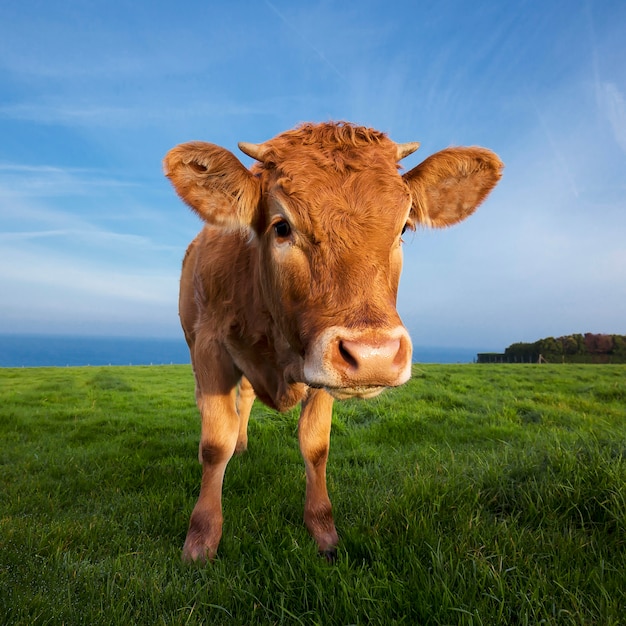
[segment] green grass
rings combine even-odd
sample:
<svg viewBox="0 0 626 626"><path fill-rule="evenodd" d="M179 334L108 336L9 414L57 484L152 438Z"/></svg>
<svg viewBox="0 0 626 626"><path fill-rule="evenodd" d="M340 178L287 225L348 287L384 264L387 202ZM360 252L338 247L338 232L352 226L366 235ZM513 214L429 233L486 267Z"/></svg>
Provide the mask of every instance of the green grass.
<svg viewBox="0 0 626 626"><path fill-rule="evenodd" d="M225 527L217 561L205 568L181 564L180 552L199 486L200 468L197 462L198 421L189 366L15 369L0 369L0 624L64 624L592 624L626 624L626 366L436 365L415 367L412 382L373 401L336 403L328 478L341 545L335 565L321 560L301 521L305 479L297 445L297 411L281 415L255 404L250 424L249 452L229 463L224 488Z"/></svg>

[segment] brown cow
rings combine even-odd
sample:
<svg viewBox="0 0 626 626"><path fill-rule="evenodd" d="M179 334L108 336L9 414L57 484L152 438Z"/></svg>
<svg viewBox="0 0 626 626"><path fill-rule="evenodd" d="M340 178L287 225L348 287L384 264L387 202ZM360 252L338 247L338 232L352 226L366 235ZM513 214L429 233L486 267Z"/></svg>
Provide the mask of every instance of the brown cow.
<svg viewBox="0 0 626 626"><path fill-rule="evenodd" d="M395 308L402 261L402 233L419 225L443 228L469 217L501 177L502 164L494 152L481 148L451 148L438 152L402 176L397 162L418 148L418 143L397 145L380 132L346 123L305 124L259 145L239 143L240 150L259 161L248 171L231 152L212 144L195 142L179 145L166 154L164 169L181 198L206 222L204 228L189 246L183 263L179 304L180 318L191 355L196 383L196 399L201 415L199 458L203 468L200 495L192 513L183 552L185 560L202 561L215 557L222 532L221 496L224 471L232 454L247 449L247 421L255 397L281 412L300 402L299 441L306 469L304 520L321 553L333 557L338 540L325 483L333 399L374 397L386 387L400 386L411 377L412 344Z"/></svg>

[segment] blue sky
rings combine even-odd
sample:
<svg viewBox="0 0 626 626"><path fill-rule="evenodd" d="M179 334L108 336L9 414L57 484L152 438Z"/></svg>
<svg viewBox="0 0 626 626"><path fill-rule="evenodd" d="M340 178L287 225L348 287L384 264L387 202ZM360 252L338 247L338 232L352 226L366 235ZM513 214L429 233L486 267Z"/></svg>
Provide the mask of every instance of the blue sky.
<svg viewBox="0 0 626 626"><path fill-rule="evenodd" d="M421 141L420 151L403 162L407 169L437 150L453 145L482 145L497 151L507 166L502 182L472 219L448 230L418 232L407 238L398 308L416 344L499 349L513 342L576 332L626 333L626 3L620 0L437 1L294 2L290 1L79 2L23 0L0 5L0 333L59 333L105 335L178 336L177 291L181 255L202 224L178 200L161 171L161 157L175 144L198 138L228 147L248 165L251 160L237 151L237 141L261 142L304 121L347 120L386 131L396 141Z"/></svg>

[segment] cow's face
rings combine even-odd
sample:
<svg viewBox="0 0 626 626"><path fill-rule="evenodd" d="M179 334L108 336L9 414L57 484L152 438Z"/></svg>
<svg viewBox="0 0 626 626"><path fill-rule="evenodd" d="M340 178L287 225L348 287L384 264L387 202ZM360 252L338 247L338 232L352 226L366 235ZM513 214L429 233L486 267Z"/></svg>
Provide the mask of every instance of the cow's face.
<svg viewBox="0 0 626 626"><path fill-rule="evenodd" d="M207 143L182 144L166 156L165 169L182 198L210 224L250 229L259 251L259 273L264 300L278 328L302 360L303 383L328 389L335 397L373 397L385 387L401 385L411 377L411 340L396 311L396 298L402 263L402 232L417 225L446 226L469 216L499 179L501 164L494 154L484 149L453 149L437 153L403 176L398 173L398 146L378 132L347 125L323 124L305 126L258 146L240 144L243 150L260 161L250 173L230 152Z"/></svg>
<svg viewBox="0 0 626 626"><path fill-rule="evenodd" d="M295 145L278 137L276 149L267 143L264 163L258 170L262 183L260 222L257 228L261 249L263 290L271 313L292 346L303 358L304 377L307 384L327 387L336 395L376 395L383 387L401 384L410 378L411 341L396 311L396 298L402 264L401 235L410 217L411 200L408 186L398 174L395 145L391 142L346 149L338 154L324 153L320 145Z"/></svg>

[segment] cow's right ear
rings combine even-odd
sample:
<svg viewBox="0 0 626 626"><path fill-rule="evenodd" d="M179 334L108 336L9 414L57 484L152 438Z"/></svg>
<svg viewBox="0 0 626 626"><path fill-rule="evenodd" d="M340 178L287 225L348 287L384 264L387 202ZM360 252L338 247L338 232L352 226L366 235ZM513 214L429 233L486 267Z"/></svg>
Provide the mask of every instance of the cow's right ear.
<svg viewBox="0 0 626 626"><path fill-rule="evenodd" d="M220 225L232 228L251 227L254 222L260 199L260 185L258 179L229 151L219 146L203 142L189 142L177 146L168 152L163 163L165 175L169 178L181 199L193 209L202 219L211 224Z"/></svg>

